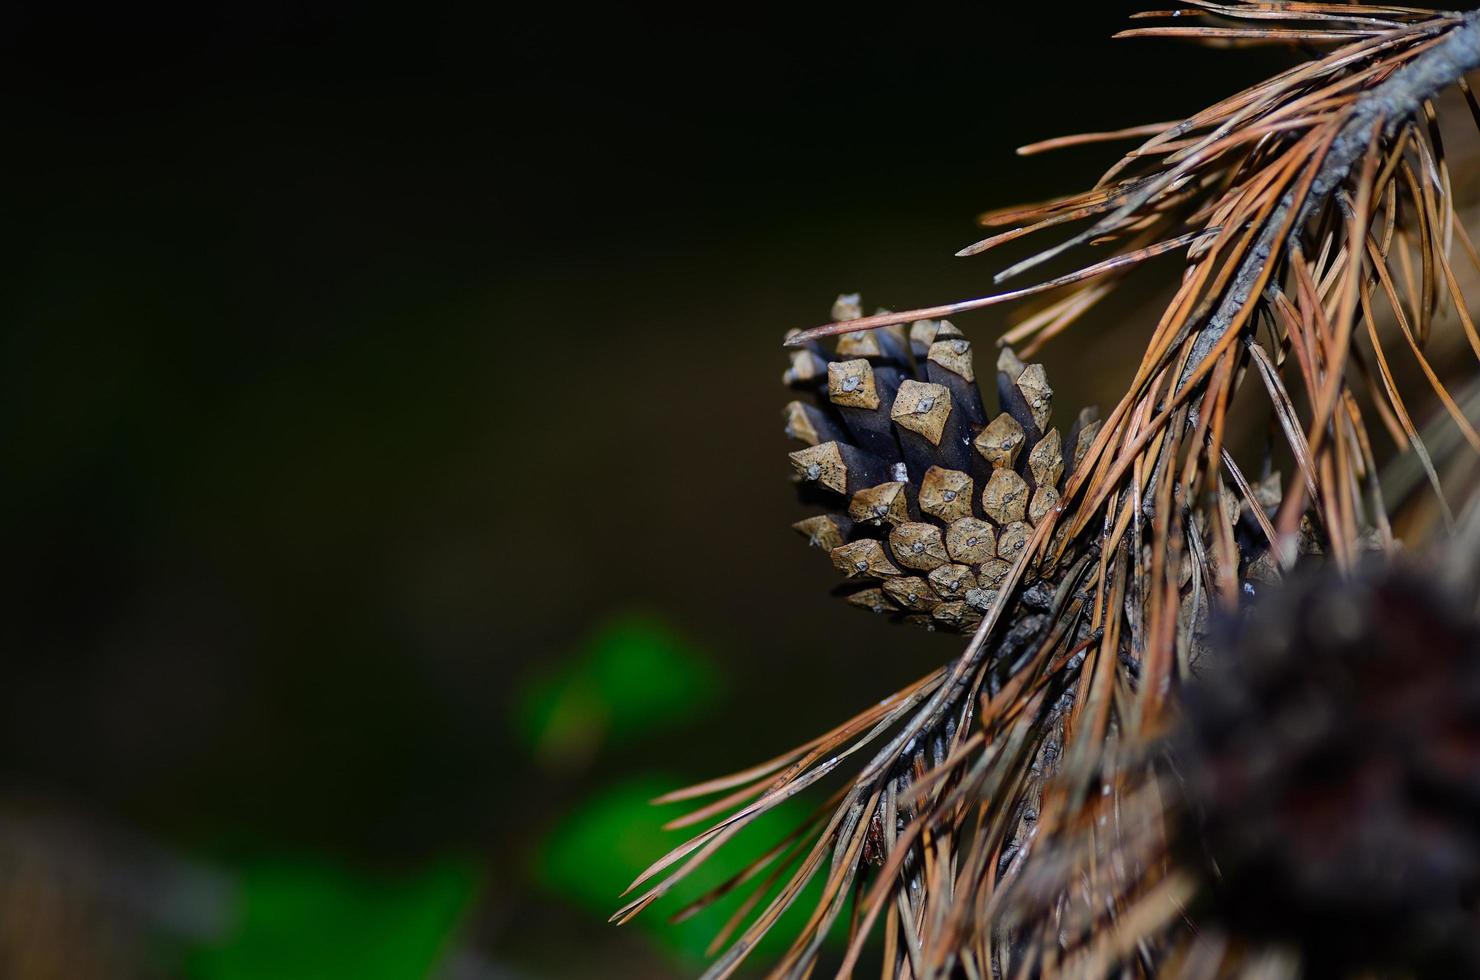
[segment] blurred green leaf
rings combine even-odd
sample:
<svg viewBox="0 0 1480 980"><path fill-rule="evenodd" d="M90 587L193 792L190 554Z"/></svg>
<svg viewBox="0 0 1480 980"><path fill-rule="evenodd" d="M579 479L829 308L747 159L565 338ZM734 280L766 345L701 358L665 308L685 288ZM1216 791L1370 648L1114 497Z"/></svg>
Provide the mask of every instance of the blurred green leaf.
<svg viewBox="0 0 1480 980"><path fill-rule="evenodd" d="M245 869L240 876L242 919L235 933L219 945L197 950L187 958L187 974L196 980L350 980L418 980L428 976L441 957L460 918L476 894L478 874L471 863L445 863L408 878L383 879L357 875L330 865L309 861L268 860Z"/></svg>
<svg viewBox="0 0 1480 980"><path fill-rule="evenodd" d="M693 717L713 702L721 686L712 667L669 626L655 617L628 613L606 623L572 657L553 671L528 682L518 694L515 714L520 733L536 756L558 764L590 755L609 740L619 741L674 725Z"/></svg>
<svg viewBox="0 0 1480 980"><path fill-rule="evenodd" d="M623 904L621 893L646 866L702 827L675 832L662 830L661 824L686 811L683 806L657 808L649 801L681 784L673 778L642 776L614 786L574 810L545 840L534 875L541 886L596 914L608 916ZM808 812L805 804L794 800L762 816L695 871L668 897L640 915L627 928L640 928L677 956L686 968L705 960L705 948L729 917L774 866L745 887L682 923L670 924L666 919L689 901L737 873L800 823ZM759 956L776 955L787 946L819 899L822 875L816 877L758 948Z"/></svg>

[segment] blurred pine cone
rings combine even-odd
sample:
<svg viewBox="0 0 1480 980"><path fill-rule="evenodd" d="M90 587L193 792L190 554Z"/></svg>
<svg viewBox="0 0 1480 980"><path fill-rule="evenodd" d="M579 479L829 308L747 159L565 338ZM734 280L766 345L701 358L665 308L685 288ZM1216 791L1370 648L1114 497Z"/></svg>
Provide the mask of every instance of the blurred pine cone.
<svg viewBox="0 0 1480 980"><path fill-rule="evenodd" d="M1009 348L1002 349L996 365L999 412L989 415L977 384L972 345L948 320L919 320L910 325L841 335L831 351L817 341L793 351L783 381L804 397L785 406L786 433L807 446L790 454L803 500L827 510L792 525L815 546L827 550L846 583L840 590L853 605L931 628L970 631L997 597L997 589L1037 525L1058 505L1063 479L1100 427L1093 408L1080 412L1064 439L1051 423L1053 394L1041 364L1023 364ZM1024 577L1026 605L1046 607L1052 584ZM835 320L857 319L863 315L857 294L840 296L831 311Z"/></svg>
<svg viewBox="0 0 1480 980"><path fill-rule="evenodd" d="M1272 591L1234 628L1228 658L1189 692L1179 761L1190 799L1182 835L1193 864L1207 868L1213 916L1234 934L1297 946L1310 976L1379 970L1434 977L1480 976L1480 627L1437 577L1390 567L1348 578L1314 577Z"/></svg>

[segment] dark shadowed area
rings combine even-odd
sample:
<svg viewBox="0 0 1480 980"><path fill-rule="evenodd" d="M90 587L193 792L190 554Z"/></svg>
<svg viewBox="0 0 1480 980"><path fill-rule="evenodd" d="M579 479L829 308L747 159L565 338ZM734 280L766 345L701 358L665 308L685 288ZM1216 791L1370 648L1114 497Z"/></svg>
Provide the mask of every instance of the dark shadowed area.
<svg viewBox="0 0 1480 980"><path fill-rule="evenodd" d="M887 627L827 596L832 572L787 526L803 514L789 490L780 417L783 330L822 322L839 291L894 309L981 295L1010 255L954 260L982 209L1061 193L1094 181L1112 148L1021 160L1012 148L1046 136L1176 118L1269 71L1277 54L1222 54L1145 40L1108 41L1132 7L1106 3L1075 14L988 3L916 5L883 15L844 5L687 11L417 6L378 10L265 3L165 14L124 6L87 16L34 3L0 15L0 104L8 127L0 299L0 541L4 541L0 733L0 858L0 904L33 909L36 926L0 935L0 974L24 962L76 977L88 955L122 977L653 977L691 973L715 920L669 930L659 913L620 931L604 923L627 879L676 839L644 801L663 790L764 759L818 732L952 655L956 641ZM1110 327L1123 305L1043 359L1086 402L1108 398L1128 368ZM983 347L996 338L1010 311L1002 307L956 321Z"/></svg>

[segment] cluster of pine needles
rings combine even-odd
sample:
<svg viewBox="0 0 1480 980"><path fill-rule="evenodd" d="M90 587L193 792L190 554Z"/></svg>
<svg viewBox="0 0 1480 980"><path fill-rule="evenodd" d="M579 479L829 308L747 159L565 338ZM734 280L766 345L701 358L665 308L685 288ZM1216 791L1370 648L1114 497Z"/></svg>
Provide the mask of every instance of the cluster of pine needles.
<svg viewBox="0 0 1480 980"><path fill-rule="evenodd" d="M1134 269L1163 254L1183 257L1174 295L1149 330L1140 363L1064 486L1058 508L1039 524L959 657L817 738L754 768L668 795L665 801L712 799L672 825L708 827L642 872L616 920L626 921L663 896L761 814L832 777L843 784L748 869L679 913L685 916L736 890L749 893L716 944L708 977L730 976L815 878L822 894L772 975L804 978L817 967L826 936L847 932L839 976L881 956L883 977L1244 976L1298 972L1300 959L1221 932L1195 918L1202 879L1179 854L1174 801L1161 748L1179 723L1179 693L1194 682L1211 620L1236 615L1255 587L1275 587L1304 563L1320 562L1339 579L1432 543L1472 555L1480 543L1471 493L1480 447L1475 424L1480 336L1460 284L1480 269L1480 256L1459 215L1439 124L1439 102L1480 112L1464 74L1480 66L1480 16L1382 5L1189 1L1171 26L1138 27L1125 35L1191 38L1221 46L1282 45L1307 57L1285 71L1181 121L1052 140L1019 152L1144 137L1086 192L982 216L992 235L962 251L973 256L1026 236L1080 229L996 275L1000 284L1091 246L1113 254L1068 274L966 301L825 325L790 337L793 344L1036 298L1001 340L1027 355L1091 316ZM995 646L1025 576L1075 564L1071 595L1008 678L992 681ZM1271 437L1251 451L1238 419L1268 418Z"/></svg>

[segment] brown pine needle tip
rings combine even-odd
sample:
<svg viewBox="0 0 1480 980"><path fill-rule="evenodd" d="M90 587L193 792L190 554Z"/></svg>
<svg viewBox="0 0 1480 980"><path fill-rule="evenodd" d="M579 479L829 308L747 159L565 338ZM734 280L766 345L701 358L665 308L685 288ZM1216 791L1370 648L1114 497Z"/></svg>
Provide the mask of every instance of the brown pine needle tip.
<svg viewBox="0 0 1480 980"><path fill-rule="evenodd" d="M783 347L798 347L834 335L862 330L871 330L921 319L941 318L1024 298L1077 283L1132 266L1149 259L1188 245L1218 233L1221 229L1210 228L1178 236L1132 252L1117 255L1074 272L1033 286L953 303L896 313L881 314L854 320L831 323L790 334L783 342Z"/></svg>
<svg viewBox="0 0 1480 980"><path fill-rule="evenodd" d="M1095 132L1051 138L1018 147L1015 152L1019 156L1030 156L1049 151L1081 145L1145 136L1156 136L1176 125L1178 121L1148 124L1109 131Z"/></svg>
<svg viewBox="0 0 1480 980"><path fill-rule="evenodd" d="M1370 36L1372 32L1355 30L1345 31L1317 31L1267 30L1240 28L1188 27L1149 27L1124 30L1112 35L1113 40L1142 37L1167 37L1201 39L1239 39L1260 40L1288 44L1307 42L1353 40Z"/></svg>

